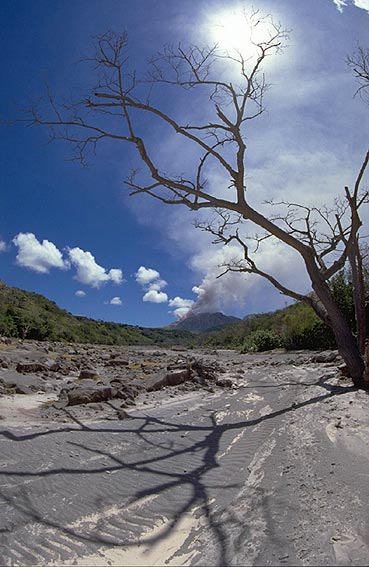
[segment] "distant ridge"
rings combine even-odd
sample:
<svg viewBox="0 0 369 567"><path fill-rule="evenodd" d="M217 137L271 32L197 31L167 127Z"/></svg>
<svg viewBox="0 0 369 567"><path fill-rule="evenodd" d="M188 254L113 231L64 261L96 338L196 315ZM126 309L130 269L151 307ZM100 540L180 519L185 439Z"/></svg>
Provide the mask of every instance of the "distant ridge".
<svg viewBox="0 0 369 567"><path fill-rule="evenodd" d="M242 320L236 317L224 315L224 314L220 312L215 313L202 313L191 315L169 325L168 328L174 329L173 328L195 332L214 331L225 328Z"/></svg>
<svg viewBox="0 0 369 567"><path fill-rule="evenodd" d="M152 345L165 346L190 344L193 340L193 335L185 330L174 328L148 328L98 320L94 320L86 317L76 316L58 307L56 303L39 294L8 286L0 280L0 335L24 339L102 344L127 345Z"/></svg>

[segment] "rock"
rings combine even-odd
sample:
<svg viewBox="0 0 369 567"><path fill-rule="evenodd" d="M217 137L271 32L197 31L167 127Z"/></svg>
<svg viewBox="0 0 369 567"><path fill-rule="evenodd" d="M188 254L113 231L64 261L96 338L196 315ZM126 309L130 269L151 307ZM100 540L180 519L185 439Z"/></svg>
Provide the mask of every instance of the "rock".
<svg viewBox="0 0 369 567"><path fill-rule="evenodd" d="M26 394L39 391L46 391L46 386L44 381L38 376L30 374L26 375L22 375L15 371L6 371L1 377L1 381L5 389L13 389L15 393Z"/></svg>
<svg viewBox="0 0 369 567"><path fill-rule="evenodd" d="M156 391L166 386L175 386L180 384L191 378L192 374L190 369L186 368L172 371L163 375L156 376L150 379L146 383L146 391L150 392L152 391Z"/></svg>
<svg viewBox="0 0 369 567"><path fill-rule="evenodd" d="M28 386L24 385L19 385L19 384L15 386L15 393L17 394L21 394L25 395L27 394L31 394L33 390Z"/></svg>
<svg viewBox="0 0 369 567"><path fill-rule="evenodd" d="M343 363L338 366L339 373L340 372L343 376L347 377L350 377L350 373L346 364L344 363Z"/></svg>
<svg viewBox="0 0 369 567"><path fill-rule="evenodd" d="M223 377L221 377L216 380L216 385L221 387L232 388L234 384L231 378Z"/></svg>
<svg viewBox="0 0 369 567"><path fill-rule="evenodd" d="M105 366L114 367L124 366L128 366L129 365L129 361L127 359L119 358L112 358L105 362Z"/></svg>
<svg viewBox="0 0 369 567"><path fill-rule="evenodd" d="M44 372L48 370L49 369L46 365L39 362L29 362L23 363L19 362L16 367L17 372L24 373Z"/></svg>
<svg viewBox="0 0 369 567"><path fill-rule="evenodd" d="M6 359L2 358L4 359L0 359L0 367L3 368L9 368L9 363Z"/></svg>
<svg viewBox="0 0 369 567"><path fill-rule="evenodd" d="M67 391L67 405L71 406L92 403L100 402L105 401L112 399L112 389L107 386L97 386L94 388L75 388Z"/></svg>
<svg viewBox="0 0 369 567"><path fill-rule="evenodd" d="M331 363L335 361L338 356L338 351L324 351L312 357L311 361L313 362L320 363Z"/></svg>
<svg viewBox="0 0 369 567"><path fill-rule="evenodd" d="M201 360L196 360L191 363L191 368L197 373L199 377L203 378L205 380L213 380L217 378L217 373L225 371L215 362L211 364L202 362Z"/></svg>
<svg viewBox="0 0 369 567"><path fill-rule="evenodd" d="M72 372L78 371L77 370L77 366L73 363L63 358L58 358L55 362L51 363L48 367L49 371L54 372L56 372L62 374L66 376Z"/></svg>
<svg viewBox="0 0 369 567"><path fill-rule="evenodd" d="M96 369L92 368L83 368L81 370L78 378L81 380L84 379L96 379L100 377Z"/></svg>
<svg viewBox="0 0 369 567"><path fill-rule="evenodd" d="M119 409L121 410L118 410L118 419L122 420L127 419L132 417L123 409Z"/></svg>

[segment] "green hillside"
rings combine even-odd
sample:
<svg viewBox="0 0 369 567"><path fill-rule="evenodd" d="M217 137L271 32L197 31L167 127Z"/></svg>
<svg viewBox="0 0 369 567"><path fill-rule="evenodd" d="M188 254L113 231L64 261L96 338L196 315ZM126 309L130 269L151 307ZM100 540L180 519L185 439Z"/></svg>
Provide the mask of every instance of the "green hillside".
<svg viewBox="0 0 369 567"><path fill-rule="evenodd" d="M220 348L234 348L243 351L259 351L283 348L290 350L299 349L320 349L335 348L335 341L329 328L320 321L312 309L307 304L297 303L272 313L249 315L242 320L217 331L196 333L173 326L162 328L146 328L102 321L72 315L41 295L9 287L0 280L0 335L29 339L86 343L128 345L140 344L145 345L170 346L174 345L189 346L193 345ZM332 293L354 333L355 321L351 284L343 271L330 282ZM203 314L207 319L209 314Z"/></svg>
<svg viewBox="0 0 369 567"><path fill-rule="evenodd" d="M239 349L245 351L257 351L270 350L276 348L285 348L289 350L300 349L311 349L334 348L335 344L334 339L330 331L318 318L310 307L301 303L297 303L272 313L257 314L248 316L241 321L226 328L210 334L208 338L208 344L215 347L220 346Z"/></svg>
<svg viewBox="0 0 369 567"><path fill-rule="evenodd" d="M193 341L193 336L191 332L174 329L153 329L95 320L78 316L74 316L59 307L53 302L41 295L8 286L0 281L0 335L37 340L61 341L85 343L127 345L141 344L167 346L175 344L186 345Z"/></svg>
<svg viewBox="0 0 369 567"><path fill-rule="evenodd" d="M317 316L313 310L305 303L295 303L283 309L271 313L252 315L248 316L240 322L210 335L207 342L212 345L239 349L243 351L262 351L281 347L289 350L304 349L321 349L336 348L335 340L331 331ZM330 287L333 296L354 333L356 332L355 315L350 274L343 271L330 281ZM369 277L365 271L365 292L369 300ZM368 300L366 305L367 319L367 334L369 331L369 302Z"/></svg>

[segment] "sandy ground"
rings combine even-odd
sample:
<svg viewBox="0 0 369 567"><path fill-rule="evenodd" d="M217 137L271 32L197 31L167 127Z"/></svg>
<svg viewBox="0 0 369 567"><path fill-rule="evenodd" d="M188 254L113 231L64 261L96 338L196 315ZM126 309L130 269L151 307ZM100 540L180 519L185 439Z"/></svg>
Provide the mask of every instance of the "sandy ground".
<svg viewBox="0 0 369 567"><path fill-rule="evenodd" d="M127 408L127 419L118 420L111 405L65 411L53 416L42 411L58 394L54 391L0 397L1 432L0 437L0 565L100 566L163 565L367 565L369 558L369 514L366 507L369 497L369 399L366 393L354 390L348 381L340 379L334 365L302 363L301 355L240 355L227 351L211 355L226 367L223 375L232 377L234 387L186 391L176 388L140 395L135 406Z"/></svg>

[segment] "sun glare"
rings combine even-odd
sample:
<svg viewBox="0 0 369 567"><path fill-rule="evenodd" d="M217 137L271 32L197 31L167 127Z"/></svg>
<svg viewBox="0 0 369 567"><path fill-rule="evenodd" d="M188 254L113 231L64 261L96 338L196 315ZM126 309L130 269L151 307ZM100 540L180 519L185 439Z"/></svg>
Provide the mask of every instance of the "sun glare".
<svg viewBox="0 0 369 567"><path fill-rule="evenodd" d="M219 48L229 53L240 53L243 57L247 57L255 55L257 51L257 45L269 40L273 33L274 29L269 19L259 18L251 15L244 11L236 11L224 10L208 17L208 20L206 25L208 37L212 43L218 44Z"/></svg>

